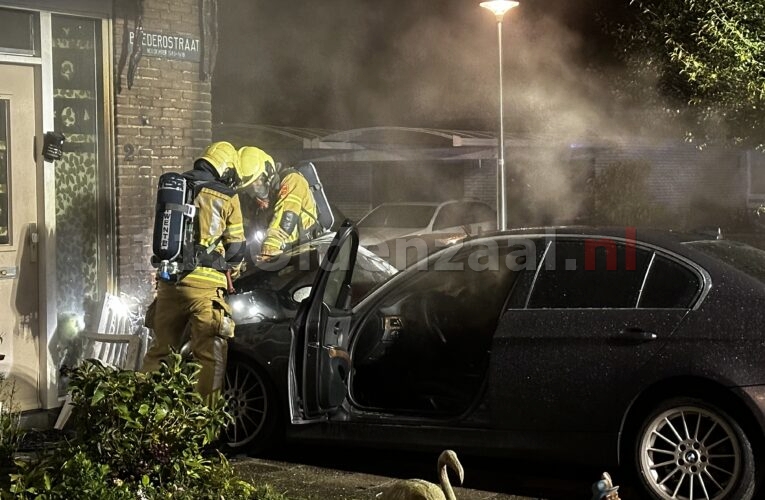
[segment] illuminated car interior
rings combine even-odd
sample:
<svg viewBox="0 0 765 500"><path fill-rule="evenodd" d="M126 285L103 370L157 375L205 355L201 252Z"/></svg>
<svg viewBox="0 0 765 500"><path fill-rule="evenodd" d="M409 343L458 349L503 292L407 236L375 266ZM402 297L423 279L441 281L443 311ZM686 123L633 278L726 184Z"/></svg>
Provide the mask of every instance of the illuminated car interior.
<svg viewBox="0 0 765 500"><path fill-rule="evenodd" d="M486 375L492 338L506 298L517 274L504 265L492 270L474 270L466 264L471 252L464 252L451 259L451 263L465 269L410 273L406 283L383 296L371 313L362 319L352 350L353 372L351 379L351 393L354 403L364 408L371 408L394 412L425 412L443 416L463 414L478 397ZM510 249L504 248L497 256L504 258Z"/></svg>

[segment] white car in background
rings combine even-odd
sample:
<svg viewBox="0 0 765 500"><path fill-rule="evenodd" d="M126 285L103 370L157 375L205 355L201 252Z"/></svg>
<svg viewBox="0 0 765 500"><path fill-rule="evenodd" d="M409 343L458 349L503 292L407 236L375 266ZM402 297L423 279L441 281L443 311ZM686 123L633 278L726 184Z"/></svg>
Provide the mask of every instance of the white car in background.
<svg viewBox="0 0 765 500"><path fill-rule="evenodd" d="M398 238L431 233L461 233L467 235L474 235L496 229L496 211L486 203L477 200L464 199L441 202L393 202L380 204L360 219L358 225L361 246L375 245Z"/></svg>

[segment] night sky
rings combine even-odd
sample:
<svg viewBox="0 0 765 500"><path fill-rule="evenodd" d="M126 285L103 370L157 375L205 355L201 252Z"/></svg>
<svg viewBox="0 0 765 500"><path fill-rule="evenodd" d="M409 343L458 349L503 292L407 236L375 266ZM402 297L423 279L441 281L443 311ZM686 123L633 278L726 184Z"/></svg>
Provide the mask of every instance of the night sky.
<svg viewBox="0 0 765 500"><path fill-rule="evenodd" d="M219 52L213 83L213 117L214 121L343 129L380 125L494 129L498 114L497 33L493 14L479 7L478 0L326 0L311 2L276 0L222 0L221 9ZM509 131L543 131L551 126L546 119L549 113L559 114L562 127L599 128L602 118L598 109L603 104L603 93L586 68L607 58L611 51L598 34L596 14L622 7L629 0L522 0L521 6L505 15L503 34L505 106Z"/></svg>

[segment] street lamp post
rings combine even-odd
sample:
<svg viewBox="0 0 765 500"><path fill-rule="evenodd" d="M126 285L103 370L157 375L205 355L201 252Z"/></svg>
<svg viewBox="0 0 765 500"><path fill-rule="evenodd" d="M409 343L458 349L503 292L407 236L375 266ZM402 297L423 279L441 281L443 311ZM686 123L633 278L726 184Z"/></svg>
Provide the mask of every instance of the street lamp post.
<svg viewBox="0 0 765 500"><path fill-rule="evenodd" d="M520 2L509 0L493 0L481 2L480 6L489 10L495 15L497 23L499 63L499 137L497 171L497 223L498 229L503 230L507 229L507 207L506 184L506 177L504 155L504 129L503 106L503 88L502 65L502 20L505 13L510 9L518 6Z"/></svg>

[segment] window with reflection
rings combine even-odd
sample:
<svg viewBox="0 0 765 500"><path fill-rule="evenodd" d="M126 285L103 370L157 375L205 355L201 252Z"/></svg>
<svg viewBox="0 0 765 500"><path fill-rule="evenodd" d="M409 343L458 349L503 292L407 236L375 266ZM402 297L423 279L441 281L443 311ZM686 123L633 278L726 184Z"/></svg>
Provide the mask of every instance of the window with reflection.
<svg viewBox="0 0 765 500"><path fill-rule="evenodd" d="M73 330L98 324L98 305L106 290L106 279L110 264L105 241L111 222L110 211L103 206L110 198L110 187L105 185L104 180L109 178L108 161L103 149L103 87L101 20L60 15L52 15L52 38L54 121L55 130L64 133L65 139L63 158L55 163L56 250L58 326L67 325ZM78 362L80 355L76 334L61 335L62 344L55 347L59 352L62 364L70 366ZM72 339L69 346L65 339Z"/></svg>
<svg viewBox="0 0 765 500"><path fill-rule="evenodd" d="M8 153L9 149L8 125L9 111L9 101L6 99L0 99L0 245L9 244L9 212L10 208L8 196L9 190L9 157Z"/></svg>
<svg viewBox="0 0 765 500"><path fill-rule="evenodd" d="M0 8L0 53L16 54L21 55L35 56L39 55L39 13L33 12Z"/></svg>
<svg viewBox="0 0 765 500"><path fill-rule="evenodd" d="M540 266L540 270L532 291L528 307L532 309L559 308L635 308L651 255L648 251L635 247L634 243L630 245L605 238L601 239L588 238L583 240L557 240L554 252L549 252Z"/></svg>

